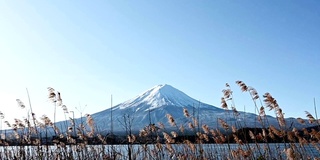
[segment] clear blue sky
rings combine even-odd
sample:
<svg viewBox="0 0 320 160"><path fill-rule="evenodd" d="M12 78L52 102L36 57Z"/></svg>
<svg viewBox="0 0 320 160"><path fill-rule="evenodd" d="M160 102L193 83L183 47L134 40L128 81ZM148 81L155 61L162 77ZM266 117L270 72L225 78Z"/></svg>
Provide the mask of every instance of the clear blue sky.
<svg viewBox="0 0 320 160"><path fill-rule="evenodd" d="M38 117L44 114L53 117L53 106L47 101L47 87L52 87L61 92L65 104L79 116L76 107L84 113L94 113L110 107L110 97L112 93L114 105L123 102L158 84L169 84L198 100L220 107L220 99L225 82L229 82L234 90L236 106L241 111L245 105L247 111L253 112L253 105L248 94L241 93L234 82L239 79L256 88L261 95L269 91L277 100L287 117L305 117L304 111L307 110L313 113L313 97L320 107L320 62L320 4L319 0L297 1L187 1L183 0L145 1L77 1L73 0L39 1L0 1L0 110L6 114L6 119L10 121L23 116L26 112L17 107L15 99L19 98L28 105L25 88L29 89L32 105ZM59 119L63 119L62 109L60 109Z"/></svg>

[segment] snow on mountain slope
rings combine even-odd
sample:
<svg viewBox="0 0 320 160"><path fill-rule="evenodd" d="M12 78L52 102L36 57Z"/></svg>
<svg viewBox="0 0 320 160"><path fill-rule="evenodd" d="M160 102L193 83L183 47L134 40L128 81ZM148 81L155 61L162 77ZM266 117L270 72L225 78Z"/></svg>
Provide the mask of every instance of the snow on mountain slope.
<svg viewBox="0 0 320 160"><path fill-rule="evenodd" d="M198 102L190 97L184 93L176 89L169 85L165 84L166 85L158 85L150 89L131 100L129 100L119 105L120 109L124 109L130 107L135 107L141 105L141 104L150 105L149 109L153 109L161 107L166 105L170 105L180 107L185 107L189 105L197 104Z"/></svg>

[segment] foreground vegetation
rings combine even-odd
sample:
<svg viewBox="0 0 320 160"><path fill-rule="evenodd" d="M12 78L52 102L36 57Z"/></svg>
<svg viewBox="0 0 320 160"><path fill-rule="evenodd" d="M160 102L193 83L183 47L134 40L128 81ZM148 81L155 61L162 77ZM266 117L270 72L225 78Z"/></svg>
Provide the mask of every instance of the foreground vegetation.
<svg viewBox="0 0 320 160"><path fill-rule="evenodd" d="M132 122L124 120L123 124L126 135L124 138L116 139L112 131L107 135L102 135L95 126L94 120L88 113L86 116L86 123L75 127L75 121L71 117L66 126L68 132L61 132L55 124L55 117L53 123L48 117L44 115L38 120L30 105L31 114L25 120L15 119L15 123L11 124L4 120L4 124L12 128L12 132L1 131L0 146L0 159L82 159L182 159L283 159L320 159L320 139L319 120L313 117L311 113L306 112L307 120L300 118L295 119L302 124L313 124L315 127L307 128L301 130L287 125L283 112L276 100L270 93L265 93L261 98L254 88L247 86L243 81L235 81L243 92L248 92L257 112L257 123L261 124L262 128L249 128L242 123L237 123L229 124L225 119L218 119L220 126L219 128L211 128L206 124L199 126L197 117L191 116L186 108L180 112L189 119L188 126L180 124L176 124L175 118L169 114L166 115L171 126L176 128L176 130L167 130L165 126L161 123L157 124L151 124L141 129L139 134L134 134L130 127ZM232 112L226 112L226 114L232 114L236 119L239 115L234 100L233 93L229 84L226 84L221 101L221 107ZM49 98L56 107L61 106L66 116L70 117L67 107L62 103L62 99L59 92L57 92L52 88L48 88L49 94ZM266 116L265 108L274 112L278 122L277 126L270 125ZM24 108L26 107L23 102L17 99L18 106ZM4 119L4 114L0 111L1 126ZM312 149L313 154L309 154Z"/></svg>

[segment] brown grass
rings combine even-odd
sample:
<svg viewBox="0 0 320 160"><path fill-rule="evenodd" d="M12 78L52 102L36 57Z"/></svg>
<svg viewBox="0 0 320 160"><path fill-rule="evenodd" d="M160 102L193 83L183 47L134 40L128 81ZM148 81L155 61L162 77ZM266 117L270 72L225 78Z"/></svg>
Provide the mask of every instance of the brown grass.
<svg viewBox="0 0 320 160"><path fill-rule="evenodd" d="M30 124L30 119L25 119L21 120L17 118L11 125L7 120L3 123L15 131L10 135L2 132L0 138L0 159L71 159L148 159L177 159L181 160L194 159L285 159L293 160L298 159L319 159L320 155L320 131L315 129L308 130L305 128L300 131L295 128L289 129L286 125L286 120L283 112L276 100L270 93L264 93L262 101L256 90L252 87L248 86L242 81L235 81L242 92L248 92L258 112L257 121L262 126L261 130L250 129L247 133L242 129L246 127L239 123L229 124L226 119L221 118L217 119L221 127L217 128L211 128L206 124L199 125L198 119L190 115L185 107L181 113L189 120L188 126L194 133L195 140L185 139L181 141L177 141L179 137L185 136L185 126L176 122L173 116L169 112L166 116L170 125L176 127L177 131L167 131L161 122L156 125L150 125L140 130L140 134L136 135L131 133L126 136L127 144L123 146L111 147L108 140L109 137L101 135L96 128L94 120L91 115L86 114L86 124L78 126L74 126L74 120L70 119L66 127L67 129L66 133L61 133L58 128L46 115L41 116L38 121L34 113L31 113L32 121L35 121L36 126ZM230 105L233 115L236 119L240 114L236 108L233 99L233 92L227 82L226 89L222 89L221 107L226 110L226 114L231 114L227 111ZM48 89L49 94L48 97L50 101L61 107L65 114L69 114L66 106L62 104L61 94L50 87ZM42 133L37 131L37 126L46 131L45 133L55 133L58 137L53 140L54 144L50 146L43 141L40 137L47 137L47 135L39 135ZM278 122L278 126L269 125L266 118L266 108L274 112ZM311 113L306 111L307 122L301 118L296 119L299 123L304 125L308 123L313 124L320 122ZM96 145L88 145L91 139L96 137L100 143ZM24 104L21 100L17 99L18 107L25 108ZM18 146L9 146L9 140L15 140ZM273 141L279 138L283 140L283 143L272 144ZM318 153L316 157L308 153L312 149ZM4 113L0 112L1 125L4 118ZM224 135L225 131L229 131L232 136ZM150 141L141 141L149 138ZM212 141L216 144L207 144ZM163 138L164 144L161 143Z"/></svg>

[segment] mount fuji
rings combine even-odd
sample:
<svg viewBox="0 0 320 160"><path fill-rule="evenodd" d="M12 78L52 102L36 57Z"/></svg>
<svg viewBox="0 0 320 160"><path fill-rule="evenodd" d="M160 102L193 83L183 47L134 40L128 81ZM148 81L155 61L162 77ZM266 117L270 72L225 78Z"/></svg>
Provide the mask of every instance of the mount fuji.
<svg viewBox="0 0 320 160"><path fill-rule="evenodd" d="M161 122L168 129L178 129L170 125L166 116L168 114L172 115L177 126L184 125L186 129L188 124L191 120L192 116L197 119L200 127L204 124L208 125L211 128L221 128L217 120L220 118L226 121L230 126L236 123L248 127L261 127L261 124L257 120L257 115L251 113L241 112L239 111L240 116L234 116L231 110L227 111L223 109L204 103L198 101L190 97L181 91L169 85L165 84L166 85L158 85L135 97L135 98L128 100L113 107L91 115L93 119L98 132L105 133L110 133L111 131L120 133L125 131L125 126L130 123L132 132L136 132L151 124L157 125ZM301 124L297 123L294 118L289 118L285 120L289 125L294 123L294 127L298 128L302 128ZM270 125L279 126L276 118L270 116L266 116ZM86 117L75 119L76 126L82 123L86 125ZM191 118L184 117L183 109L187 109ZM66 122L58 122L57 126L61 124Z"/></svg>
<svg viewBox="0 0 320 160"><path fill-rule="evenodd" d="M98 127L103 131L110 130L112 125L114 131L124 131L123 127L124 115L132 121L132 131L138 131L142 129L150 124L158 124L159 122L163 123L166 128L171 128L166 115L169 114L175 119L176 125L185 124L188 122L188 118L185 117L183 113L183 109L187 109L191 116L197 116L201 117L200 121L206 122L214 117L221 117L221 118L225 115L225 111L216 107L200 102L190 97L184 93L169 85L165 84L166 85L158 85L135 97L135 98L128 100L113 107L91 115ZM113 124L111 124L111 113L113 120Z"/></svg>

